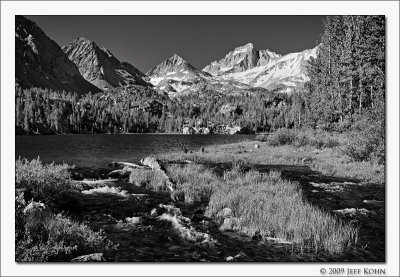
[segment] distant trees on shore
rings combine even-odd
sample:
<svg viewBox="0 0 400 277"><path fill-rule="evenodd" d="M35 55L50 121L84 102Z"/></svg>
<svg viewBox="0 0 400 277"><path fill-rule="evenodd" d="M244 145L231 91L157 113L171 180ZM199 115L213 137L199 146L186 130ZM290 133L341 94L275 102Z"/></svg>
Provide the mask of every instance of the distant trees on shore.
<svg viewBox="0 0 400 277"><path fill-rule="evenodd" d="M287 115L289 111L286 105L290 97L273 95L233 96L221 97L217 95L210 95L204 96L192 95L173 100L150 89L137 87L130 87L114 89L102 94L88 94L79 98L76 94L69 92L61 92L37 88L22 89L16 86L16 134L23 134L102 133L122 133L130 132L134 133L153 132L182 132L182 126L205 127L225 125L233 126L237 125L254 132L267 131L292 125ZM221 108L227 105L234 108L229 112L222 112Z"/></svg>

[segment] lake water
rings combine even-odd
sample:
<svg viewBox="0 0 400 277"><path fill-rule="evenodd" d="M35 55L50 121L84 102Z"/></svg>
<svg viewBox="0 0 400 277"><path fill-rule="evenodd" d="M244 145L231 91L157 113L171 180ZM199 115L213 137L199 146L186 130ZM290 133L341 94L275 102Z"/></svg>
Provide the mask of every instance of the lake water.
<svg viewBox="0 0 400 277"><path fill-rule="evenodd" d="M254 138L254 135L190 135L168 134L131 134L117 135L99 134L91 135L83 134L85 135L39 136L16 136L16 159L20 156L29 159L37 158L39 156L42 161L46 163L53 162L59 163L64 162L75 165L79 167L105 167L107 163L114 161L123 161L138 162L143 158L149 155L153 154L169 152L182 149L179 143L183 143L188 149L197 151L202 147L210 145L232 143Z"/></svg>

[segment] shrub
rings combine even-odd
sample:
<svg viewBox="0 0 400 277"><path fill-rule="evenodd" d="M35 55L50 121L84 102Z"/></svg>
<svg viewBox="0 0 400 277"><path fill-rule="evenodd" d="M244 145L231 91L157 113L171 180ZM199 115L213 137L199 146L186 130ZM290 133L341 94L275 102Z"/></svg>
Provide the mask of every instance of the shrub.
<svg viewBox="0 0 400 277"><path fill-rule="evenodd" d="M68 171L69 166L67 164L57 165L53 163L51 164L42 164L39 158L29 161L26 159L19 158L16 162L16 179L15 188L27 188L33 195L34 201L41 201L49 205L53 210L57 210L60 208L60 204L66 199L71 198L71 194L76 191L71 181L70 174Z"/></svg>
<svg viewBox="0 0 400 277"><path fill-rule="evenodd" d="M342 152L350 157L354 161L360 162L364 161L368 161L379 164L385 164L385 148L384 131L380 128L377 129L373 124L369 125L364 125L364 129L360 130L356 129L348 135L348 139Z"/></svg>
<svg viewBox="0 0 400 277"><path fill-rule="evenodd" d="M251 236L259 234L264 238L271 237L294 243L302 249L315 252L324 251L331 253L338 253L356 241L358 234L358 228L345 224L335 217L324 212L304 201L301 191L297 183L292 183L281 178L279 173L271 172L266 176L254 171L248 171L243 177L228 181L226 185L218 187L211 196L206 213L210 216L216 217L221 210L227 207L231 209L235 218L236 229Z"/></svg>
<svg viewBox="0 0 400 277"><path fill-rule="evenodd" d="M310 146L314 147L318 149L329 148L333 148L339 146L340 142L339 143L338 137L340 140L341 135L337 133L324 131L318 129L314 130L304 129L297 132L295 140L293 144L298 147L305 146Z"/></svg>
<svg viewBox="0 0 400 277"><path fill-rule="evenodd" d="M76 222L60 214L47 222L42 224L30 225L25 225L25 233L23 239L19 240L16 245L16 262L44 262L48 261L53 262L68 261L77 256L94 253L94 252L111 253L116 250L117 246L107 239L102 230L96 232L90 229L87 225Z"/></svg>
<svg viewBox="0 0 400 277"><path fill-rule="evenodd" d="M260 133L262 134L258 134L255 139L262 142L267 142L268 140L268 138L270 134L266 133Z"/></svg>
<svg viewBox="0 0 400 277"><path fill-rule="evenodd" d="M292 144L295 140L296 138L296 134L294 130L284 128L280 128L269 136L267 141L269 145L276 146L284 145L288 145Z"/></svg>
<svg viewBox="0 0 400 277"><path fill-rule="evenodd" d="M281 128L275 132L270 135L266 134L261 134L255 138L263 142L267 142L268 144L273 146L290 145L294 145L298 147L309 146L315 147L319 149L326 148L333 148L339 146L339 140L333 137L340 137L339 133L330 133L325 131L319 130L297 130Z"/></svg>

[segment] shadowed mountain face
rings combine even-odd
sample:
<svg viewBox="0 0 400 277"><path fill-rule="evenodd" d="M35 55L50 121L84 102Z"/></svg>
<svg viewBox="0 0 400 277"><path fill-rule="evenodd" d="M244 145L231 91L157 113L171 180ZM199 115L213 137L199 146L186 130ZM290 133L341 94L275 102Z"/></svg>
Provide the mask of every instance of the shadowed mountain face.
<svg viewBox="0 0 400 277"><path fill-rule="evenodd" d="M97 87L86 81L81 75L77 67L68 58L59 46L52 40L32 21L22 16L15 16L15 64L16 68L15 75L16 81L21 87L25 88L33 86L58 90L72 91L80 94L84 94L90 92L95 93L100 91Z"/></svg>
<svg viewBox="0 0 400 277"><path fill-rule="evenodd" d="M101 48L91 41L82 37L75 40L71 43L63 47L63 51L67 54L69 59L77 66L80 72L85 79L102 90L128 85L138 85L148 87L149 85L144 79L145 75L139 70L129 63L119 61L110 51L104 48Z"/></svg>

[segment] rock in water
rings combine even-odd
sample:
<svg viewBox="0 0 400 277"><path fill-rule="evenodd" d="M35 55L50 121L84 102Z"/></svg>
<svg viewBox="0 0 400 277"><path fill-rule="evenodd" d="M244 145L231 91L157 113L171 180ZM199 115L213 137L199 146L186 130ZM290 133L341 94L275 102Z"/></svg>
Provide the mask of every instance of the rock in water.
<svg viewBox="0 0 400 277"><path fill-rule="evenodd" d="M71 262L102 262L106 260L103 257L103 253L94 253L92 254L91 254L79 256L71 260Z"/></svg>
<svg viewBox="0 0 400 277"><path fill-rule="evenodd" d="M142 218L140 217L127 217L126 219L125 217L125 221L129 224L132 225L141 224L142 222Z"/></svg>

